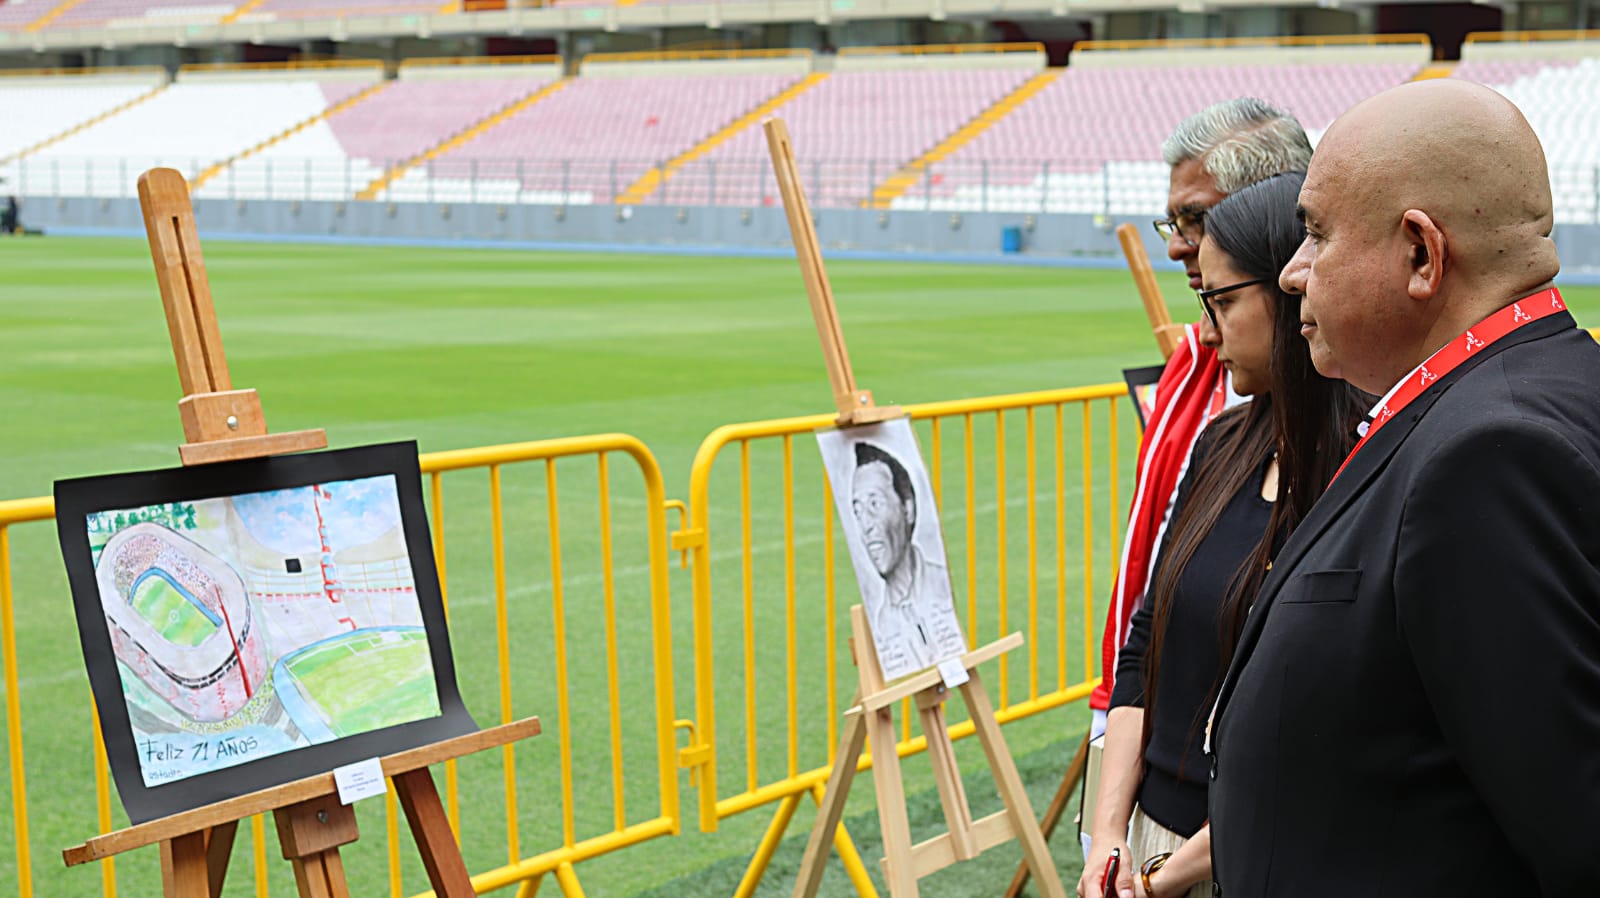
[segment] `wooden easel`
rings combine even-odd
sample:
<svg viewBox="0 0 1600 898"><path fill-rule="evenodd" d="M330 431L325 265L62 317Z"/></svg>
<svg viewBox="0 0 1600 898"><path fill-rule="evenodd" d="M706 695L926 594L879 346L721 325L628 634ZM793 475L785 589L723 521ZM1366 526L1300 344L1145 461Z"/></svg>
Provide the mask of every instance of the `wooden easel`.
<svg viewBox="0 0 1600 898"><path fill-rule="evenodd" d="M851 653L857 665L860 683L807 846L793 894L797 898L815 897L865 742L870 733L874 783L885 851L884 872L892 898L917 898L919 879L1008 841L1019 841L1026 861L1050 898L1066 896L976 667L1023 644L1017 632L964 655L959 661L968 678L958 686L998 787L1004 810L973 821L945 719L944 704L951 694L937 668L926 670L888 685L884 682L861 605L851 608ZM807 203L799 182L792 144L782 119L768 119L763 125L827 366L841 426L853 426L886 420L904 414L898 407L875 407L869 392L856 386ZM949 831L919 844L911 844L893 715L894 706L903 699L914 698Z"/></svg>
<svg viewBox="0 0 1600 898"><path fill-rule="evenodd" d="M1164 359L1170 358L1183 338L1184 325L1174 323L1159 287L1147 253L1137 228L1132 223L1123 223L1115 229L1132 275L1149 319L1152 331Z"/></svg>
<svg viewBox="0 0 1600 898"><path fill-rule="evenodd" d="M182 463L191 465L325 448L327 435L321 429L269 435L255 389L232 389L185 179L173 169L152 169L139 177L138 189L183 392L179 407L187 443L179 448ZM339 847L359 838L354 808L340 802L331 771L99 836L62 852L66 866L77 866L159 842L165 898L219 898L239 819L272 810L284 858L292 861L300 898L349 898ZM433 889L442 898L468 898L476 895L428 766L537 735L541 728L537 718L530 718L382 757L383 774L391 778Z"/></svg>

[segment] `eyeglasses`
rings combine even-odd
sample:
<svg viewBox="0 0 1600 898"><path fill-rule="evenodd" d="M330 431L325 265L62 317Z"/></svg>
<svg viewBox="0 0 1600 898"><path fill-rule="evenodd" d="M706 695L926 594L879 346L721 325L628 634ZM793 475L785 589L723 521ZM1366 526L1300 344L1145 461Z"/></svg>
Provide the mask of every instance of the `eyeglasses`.
<svg viewBox="0 0 1600 898"><path fill-rule="evenodd" d="M1271 278L1260 277L1225 286L1206 290L1196 291L1201 306L1204 313L1210 321L1213 327L1220 327L1215 311L1210 301L1213 297L1248 287L1270 282Z"/></svg>
<svg viewBox="0 0 1600 898"><path fill-rule="evenodd" d="M1204 221L1206 210L1195 212L1184 212L1167 219L1153 221L1154 228L1163 241L1170 242L1174 236L1180 237L1189 247L1197 247L1204 235Z"/></svg>

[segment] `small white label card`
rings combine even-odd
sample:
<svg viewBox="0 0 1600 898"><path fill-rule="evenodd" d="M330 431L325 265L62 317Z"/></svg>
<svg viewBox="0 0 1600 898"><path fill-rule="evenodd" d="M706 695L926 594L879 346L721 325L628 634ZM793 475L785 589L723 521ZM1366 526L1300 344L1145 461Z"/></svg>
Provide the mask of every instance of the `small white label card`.
<svg viewBox="0 0 1600 898"><path fill-rule="evenodd" d="M954 689L968 682L970 678L967 670L963 664L961 658L951 658L940 662L937 667L947 689Z"/></svg>
<svg viewBox="0 0 1600 898"><path fill-rule="evenodd" d="M386 790L385 779L379 758L374 757L337 768L333 771L341 803L348 806L359 800L384 794Z"/></svg>

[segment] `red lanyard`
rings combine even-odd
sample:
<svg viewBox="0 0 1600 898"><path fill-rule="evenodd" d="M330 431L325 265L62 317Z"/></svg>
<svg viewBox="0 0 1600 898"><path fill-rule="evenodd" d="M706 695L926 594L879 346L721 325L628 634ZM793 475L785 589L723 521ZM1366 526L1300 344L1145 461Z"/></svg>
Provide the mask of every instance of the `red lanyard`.
<svg viewBox="0 0 1600 898"><path fill-rule="evenodd" d="M1335 480L1365 443L1385 424L1430 387L1436 381L1449 373L1477 352L1492 344L1525 325L1566 310L1566 305L1555 287L1522 299L1488 317L1452 340L1433 354L1406 379L1373 413L1373 418L1366 431L1334 476Z"/></svg>

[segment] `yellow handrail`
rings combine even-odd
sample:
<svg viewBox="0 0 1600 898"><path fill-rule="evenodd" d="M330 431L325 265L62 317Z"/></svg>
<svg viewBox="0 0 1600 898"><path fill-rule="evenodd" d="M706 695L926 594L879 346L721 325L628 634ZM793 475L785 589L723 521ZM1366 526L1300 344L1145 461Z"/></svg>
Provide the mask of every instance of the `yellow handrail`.
<svg viewBox="0 0 1600 898"><path fill-rule="evenodd" d="M0 78L12 78L50 76L83 77L132 75L154 75L165 76L165 69L158 66L108 66L106 67L71 68L53 67L0 70Z"/></svg>
<svg viewBox="0 0 1600 898"><path fill-rule="evenodd" d="M557 54L543 55L475 56L440 57L428 57L407 59L400 64L399 69L433 67L472 66L504 66L560 64L563 58Z"/></svg>
<svg viewBox="0 0 1600 898"><path fill-rule="evenodd" d="M812 58L813 52L802 48L779 48L775 49L722 49L641 51L590 53L582 57L582 64L599 63L661 62L728 60L749 60L795 58Z"/></svg>
<svg viewBox="0 0 1600 898"><path fill-rule="evenodd" d="M282 71L352 69L383 69L384 65L383 61L375 59L325 59L321 60L294 60L278 62L236 63L193 63L180 66L178 72L265 72Z"/></svg>
<svg viewBox="0 0 1600 898"><path fill-rule="evenodd" d="M919 45L892 45L849 47L839 48L839 56L925 55L1020 53L1045 53L1045 46L1039 42L1013 42L1009 43L954 43Z"/></svg>
<svg viewBox="0 0 1600 898"><path fill-rule="evenodd" d="M1463 44L1487 43L1558 41L1600 41L1600 30L1569 30L1558 30L1501 31L1495 32L1472 32L1467 34Z"/></svg>
<svg viewBox="0 0 1600 898"><path fill-rule="evenodd" d="M1092 40L1080 41L1073 46L1073 52L1146 50L1215 49L1249 47L1279 47L1386 46L1406 44L1431 44L1429 35L1417 33L1396 34L1320 35L1265 37L1114 40Z"/></svg>

